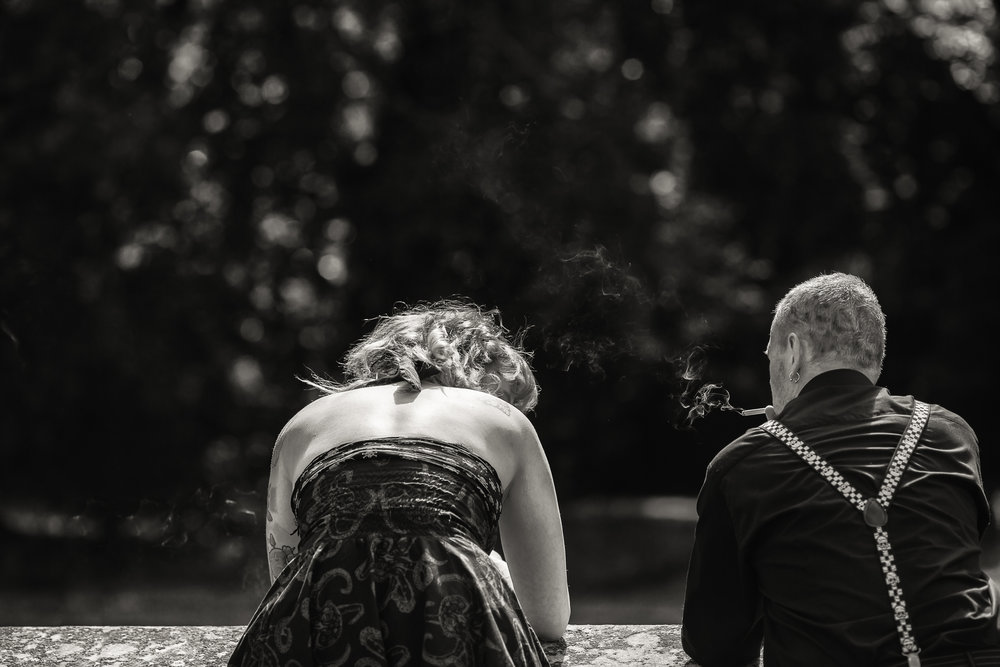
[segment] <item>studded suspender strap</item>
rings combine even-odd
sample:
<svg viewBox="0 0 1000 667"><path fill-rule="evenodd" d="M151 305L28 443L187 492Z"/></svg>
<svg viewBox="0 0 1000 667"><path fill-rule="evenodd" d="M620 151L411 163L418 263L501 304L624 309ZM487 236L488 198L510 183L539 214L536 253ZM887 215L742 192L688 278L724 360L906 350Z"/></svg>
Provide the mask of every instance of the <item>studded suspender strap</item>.
<svg viewBox="0 0 1000 667"><path fill-rule="evenodd" d="M874 537L896 624L903 655L907 658L909 667L920 667L919 648L914 637L889 540L885 526L888 520L888 511L895 491L921 436L929 416L929 405L915 400L913 415L893 454L877 497L865 498L828 463L793 433L776 420L766 421L760 428L780 440L814 469L862 513L866 524L873 528Z"/></svg>

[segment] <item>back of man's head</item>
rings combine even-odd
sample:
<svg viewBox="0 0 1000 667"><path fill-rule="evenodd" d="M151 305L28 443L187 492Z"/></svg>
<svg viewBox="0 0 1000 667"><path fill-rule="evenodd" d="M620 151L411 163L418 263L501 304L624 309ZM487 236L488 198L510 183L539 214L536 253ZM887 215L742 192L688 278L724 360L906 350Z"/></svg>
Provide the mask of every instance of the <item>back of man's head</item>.
<svg viewBox="0 0 1000 667"><path fill-rule="evenodd" d="M874 291L860 278L846 273L831 273L817 276L793 287L777 304L771 331L782 338L793 331L808 342L812 355L812 361L826 365L852 368L879 376L885 355L886 339L885 317Z"/></svg>

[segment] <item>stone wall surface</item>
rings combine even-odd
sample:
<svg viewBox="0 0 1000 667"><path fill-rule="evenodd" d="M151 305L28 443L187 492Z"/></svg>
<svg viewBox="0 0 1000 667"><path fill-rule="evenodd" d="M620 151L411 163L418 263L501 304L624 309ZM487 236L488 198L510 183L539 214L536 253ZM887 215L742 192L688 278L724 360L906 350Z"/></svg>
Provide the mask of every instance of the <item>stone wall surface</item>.
<svg viewBox="0 0 1000 667"><path fill-rule="evenodd" d="M243 630L242 626L48 626L44 627L0 627L0 667L134 667L222 667ZM654 667L692 666L680 645L679 625L571 625L562 641L546 643L546 650L553 667Z"/></svg>

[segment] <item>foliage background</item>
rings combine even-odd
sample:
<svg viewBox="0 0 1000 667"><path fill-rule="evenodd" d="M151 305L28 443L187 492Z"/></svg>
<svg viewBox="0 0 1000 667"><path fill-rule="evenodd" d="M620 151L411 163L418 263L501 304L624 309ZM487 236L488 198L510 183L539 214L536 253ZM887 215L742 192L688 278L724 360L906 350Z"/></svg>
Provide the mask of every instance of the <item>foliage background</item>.
<svg viewBox="0 0 1000 667"><path fill-rule="evenodd" d="M792 284L822 271L845 270L864 276L879 293L889 320L889 353L882 384L955 409L980 433L987 488L997 487L992 385L998 359L987 319L995 304L1000 128L996 10L991 0L820 0L732 5L715 0L393 1L136 0L2 0L0 10L0 401L2 590L21 601L7 622L98 620L112 590L123 617L141 619L153 587L181 589L169 620L244 623L265 583L260 517L270 447L280 426L312 396L294 378L312 369L337 377L339 358L371 319L397 304L460 294L501 311L510 330L525 328L544 394L533 419L549 453L562 501L696 494L706 461L749 423L725 411L685 423L691 393L706 382L722 383L739 407L763 405L769 399L763 350L772 305ZM198 616L195 591L239 591L233 606Z"/></svg>

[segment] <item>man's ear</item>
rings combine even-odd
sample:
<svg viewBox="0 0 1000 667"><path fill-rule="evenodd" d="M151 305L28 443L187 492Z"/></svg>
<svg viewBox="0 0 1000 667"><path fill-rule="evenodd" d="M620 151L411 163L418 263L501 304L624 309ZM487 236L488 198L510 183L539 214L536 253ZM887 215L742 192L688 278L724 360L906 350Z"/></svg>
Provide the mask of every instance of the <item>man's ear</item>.
<svg viewBox="0 0 1000 667"><path fill-rule="evenodd" d="M789 373L795 372L799 372L802 364L805 358L805 345L803 339L794 332L789 332L786 337L786 351Z"/></svg>

